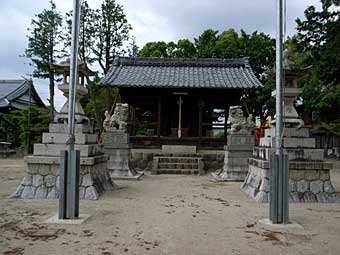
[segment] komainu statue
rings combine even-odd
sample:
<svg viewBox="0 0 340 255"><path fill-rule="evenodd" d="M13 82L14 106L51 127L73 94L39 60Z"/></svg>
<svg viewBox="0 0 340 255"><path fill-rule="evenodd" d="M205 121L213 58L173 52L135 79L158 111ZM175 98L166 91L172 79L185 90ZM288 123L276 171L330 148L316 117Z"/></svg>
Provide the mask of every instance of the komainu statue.
<svg viewBox="0 0 340 255"><path fill-rule="evenodd" d="M251 134L252 131L255 126L255 123L254 123L252 114L249 114L248 118L244 117L243 111L241 106L231 106L229 109L228 123L230 124L231 128L231 134Z"/></svg>
<svg viewBox="0 0 340 255"><path fill-rule="evenodd" d="M128 104L117 103L116 106L115 110L112 116L109 115L108 111L105 112L105 117L106 117L103 123L103 127L104 127L106 131L113 131L117 130L125 132L127 130L128 112Z"/></svg>

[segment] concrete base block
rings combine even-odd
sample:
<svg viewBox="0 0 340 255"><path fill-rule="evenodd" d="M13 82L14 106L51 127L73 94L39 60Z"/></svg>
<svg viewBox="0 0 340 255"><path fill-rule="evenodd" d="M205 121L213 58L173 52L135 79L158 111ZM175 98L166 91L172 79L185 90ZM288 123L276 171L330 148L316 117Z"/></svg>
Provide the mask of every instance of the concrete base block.
<svg viewBox="0 0 340 255"><path fill-rule="evenodd" d="M59 219L58 217L58 213L56 213L56 214L46 220L45 223L49 224L72 225L78 225L82 224L92 216L88 214L80 214L78 218L76 219Z"/></svg>
<svg viewBox="0 0 340 255"><path fill-rule="evenodd" d="M275 232L287 233L291 233L294 234L303 232L304 230L303 226L296 222L292 221L291 221L287 224L274 224L268 219L263 219L259 220L259 222L260 225L267 230Z"/></svg>
<svg viewBox="0 0 340 255"><path fill-rule="evenodd" d="M247 172L243 171L231 171L233 170L228 171L222 170L220 170L212 174L212 177L217 181L236 181L243 182L247 174Z"/></svg>

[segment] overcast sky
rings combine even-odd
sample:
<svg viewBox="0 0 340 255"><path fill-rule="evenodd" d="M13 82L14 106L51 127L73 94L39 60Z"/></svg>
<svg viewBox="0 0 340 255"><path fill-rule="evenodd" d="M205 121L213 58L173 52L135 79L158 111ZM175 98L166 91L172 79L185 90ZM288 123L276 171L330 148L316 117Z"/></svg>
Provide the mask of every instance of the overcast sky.
<svg viewBox="0 0 340 255"><path fill-rule="evenodd" d="M249 34L255 30L275 36L275 0L169 0L119 0L118 2L123 5L129 22L133 28L131 35L136 36L137 43L140 48L148 41L176 41L181 38L192 39L199 36L203 31L210 28L223 31L229 28L234 28L239 31L243 27ZM45 8L49 8L49 0L0 0L0 79L18 79L32 72L27 59L21 57L27 44L27 29L34 14L41 12ZM295 18L303 17L303 13L307 6L312 5L319 6L319 0L287 0L287 34L295 34ZM39 80L33 80L44 102L49 97L47 82ZM63 14L72 8L72 0L55 0L58 10ZM64 99L60 92L56 90L56 100L57 110L63 103ZM96 8L100 7L101 0L88 0L90 7Z"/></svg>

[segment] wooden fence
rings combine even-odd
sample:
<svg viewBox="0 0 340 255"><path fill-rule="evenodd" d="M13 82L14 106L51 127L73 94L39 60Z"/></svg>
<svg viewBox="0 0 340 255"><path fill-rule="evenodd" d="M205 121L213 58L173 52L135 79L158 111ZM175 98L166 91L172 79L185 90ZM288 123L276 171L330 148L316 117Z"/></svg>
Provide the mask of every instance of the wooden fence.
<svg viewBox="0 0 340 255"><path fill-rule="evenodd" d="M340 147L340 136L326 136L328 135L324 132L313 132L312 134L311 132L311 137L316 138L316 148L327 148Z"/></svg>

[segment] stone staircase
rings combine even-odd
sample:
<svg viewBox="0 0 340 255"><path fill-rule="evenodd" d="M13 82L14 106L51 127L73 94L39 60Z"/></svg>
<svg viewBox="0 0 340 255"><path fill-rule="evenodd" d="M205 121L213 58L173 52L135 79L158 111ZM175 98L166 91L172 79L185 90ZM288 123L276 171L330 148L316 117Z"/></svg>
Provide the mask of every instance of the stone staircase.
<svg viewBox="0 0 340 255"><path fill-rule="evenodd" d="M198 154L160 154L153 157L153 163L152 174L191 174L204 175L204 166L202 157Z"/></svg>

